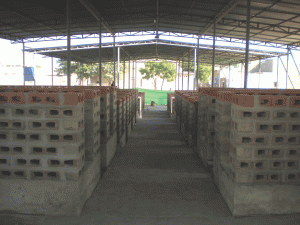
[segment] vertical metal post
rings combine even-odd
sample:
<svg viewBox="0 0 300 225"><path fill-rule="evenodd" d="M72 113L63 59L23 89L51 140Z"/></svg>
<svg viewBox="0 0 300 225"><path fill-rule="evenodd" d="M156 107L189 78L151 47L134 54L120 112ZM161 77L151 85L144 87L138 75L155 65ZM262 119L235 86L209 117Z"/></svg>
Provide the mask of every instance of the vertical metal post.
<svg viewBox="0 0 300 225"><path fill-rule="evenodd" d="M126 57L124 53L124 57L123 68L123 89L125 89L125 66L126 68L125 59Z"/></svg>
<svg viewBox="0 0 300 225"><path fill-rule="evenodd" d="M135 67L134 60L132 60L132 88L134 88L134 81L135 71Z"/></svg>
<svg viewBox="0 0 300 225"><path fill-rule="evenodd" d="M113 68L114 76L114 84L116 84L116 67L115 69L116 65L116 53L115 38L115 33L113 36L113 64L114 70Z"/></svg>
<svg viewBox="0 0 300 225"><path fill-rule="evenodd" d="M259 59L259 75L258 88L260 88L260 84L261 70L261 59Z"/></svg>
<svg viewBox="0 0 300 225"><path fill-rule="evenodd" d="M175 81L175 92L176 90L176 73L178 76L178 64L176 60L176 68Z"/></svg>
<svg viewBox="0 0 300 225"><path fill-rule="evenodd" d="M231 74L231 65L229 63L229 75L228 84L228 88L230 88Z"/></svg>
<svg viewBox="0 0 300 225"><path fill-rule="evenodd" d="M130 57L129 55L129 59L128 63L129 61L128 75L128 89L130 89Z"/></svg>
<svg viewBox="0 0 300 225"><path fill-rule="evenodd" d="M23 48L23 81L24 79L23 83L25 87L25 45L24 40L22 40Z"/></svg>
<svg viewBox="0 0 300 225"><path fill-rule="evenodd" d="M70 52L71 44L71 15L70 6L71 0L67 0L67 86L70 86L71 84L71 50Z"/></svg>
<svg viewBox="0 0 300 225"><path fill-rule="evenodd" d="M242 81L243 77L243 64L241 62L241 87L243 87Z"/></svg>
<svg viewBox="0 0 300 225"><path fill-rule="evenodd" d="M120 69L120 47L118 47L118 83L117 87L119 88L119 83Z"/></svg>
<svg viewBox="0 0 300 225"><path fill-rule="evenodd" d="M216 24L214 20L213 35L213 55L212 70L212 87L214 87L214 78L215 62L215 51L216 37L215 38L216 32Z"/></svg>
<svg viewBox="0 0 300 225"><path fill-rule="evenodd" d="M180 79L180 60L179 58L178 65L178 83L177 81L178 85L178 90L180 90L180 85L179 87Z"/></svg>
<svg viewBox="0 0 300 225"><path fill-rule="evenodd" d="M182 58L182 90L184 90L183 85L183 81L184 69L183 70L184 62L184 58Z"/></svg>
<svg viewBox="0 0 300 225"><path fill-rule="evenodd" d="M51 61L52 73L52 86L54 85L53 82L54 84L53 80L54 72L54 68L53 57L51 57Z"/></svg>
<svg viewBox="0 0 300 225"><path fill-rule="evenodd" d="M197 59L197 48L195 48L194 51L194 80L193 89L194 91L197 87L196 83L197 84L198 83L197 80L197 61L196 63Z"/></svg>
<svg viewBox="0 0 300 225"><path fill-rule="evenodd" d="M279 62L280 56L278 56L277 59L277 87L276 87L278 90L279 83L278 82L279 68Z"/></svg>
<svg viewBox="0 0 300 225"><path fill-rule="evenodd" d="M101 20L99 23L99 86L103 85L102 84L102 60L101 56L102 46L102 33L101 24Z"/></svg>
<svg viewBox="0 0 300 225"><path fill-rule="evenodd" d="M195 56L197 60L196 65L197 65L196 68L197 68L196 71L196 90L198 90L199 84L199 63L200 65L199 60L199 56L198 52L199 48L199 38L198 36L197 43L197 49L195 51Z"/></svg>
<svg viewBox="0 0 300 225"><path fill-rule="evenodd" d="M137 63L135 60L135 90L137 87Z"/></svg>
<svg viewBox="0 0 300 225"><path fill-rule="evenodd" d="M190 50L188 53L188 75L187 86L187 90L189 90L189 85L190 71Z"/></svg>
<svg viewBox="0 0 300 225"><path fill-rule="evenodd" d="M244 88L247 88L248 73L249 67L249 55L250 33L250 26L251 8L251 0L247 0L247 15L246 32L246 45L245 68L244 86Z"/></svg>
<svg viewBox="0 0 300 225"><path fill-rule="evenodd" d="M286 77L286 90L288 87L288 83L289 69L289 51L290 51L288 46L287 51L287 62Z"/></svg>

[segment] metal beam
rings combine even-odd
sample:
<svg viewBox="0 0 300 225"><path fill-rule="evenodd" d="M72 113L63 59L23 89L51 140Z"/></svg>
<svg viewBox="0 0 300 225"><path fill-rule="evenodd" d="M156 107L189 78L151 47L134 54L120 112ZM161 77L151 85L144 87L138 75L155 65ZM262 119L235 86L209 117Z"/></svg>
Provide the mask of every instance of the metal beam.
<svg viewBox="0 0 300 225"><path fill-rule="evenodd" d="M156 0L156 21L155 19L156 27L156 34L155 38L158 39L159 37L158 31L159 27L158 29L159 14L159 0Z"/></svg>
<svg viewBox="0 0 300 225"><path fill-rule="evenodd" d="M124 54L123 70L123 89L125 89L125 66L126 68L125 64L125 60L126 58Z"/></svg>
<svg viewBox="0 0 300 225"><path fill-rule="evenodd" d="M251 0L247 0L247 20L246 37L246 45L245 68L244 89L245 88L247 88L248 73L249 69L249 48L250 42L249 44L250 36L250 26L251 8Z"/></svg>
<svg viewBox="0 0 300 225"><path fill-rule="evenodd" d="M184 76L183 77L184 73L184 68L183 70L184 64L184 58L182 58L182 90L184 90L183 87L183 78Z"/></svg>
<svg viewBox="0 0 300 225"><path fill-rule="evenodd" d="M120 74L120 47L118 47L118 88L119 88Z"/></svg>
<svg viewBox="0 0 300 225"><path fill-rule="evenodd" d="M67 86L70 86L71 84L71 50L70 52L71 46L71 34L70 36L71 28L71 12L70 8L71 0L67 0L67 38L68 36L67 41Z"/></svg>
<svg viewBox="0 0 300 225"><path fill-rule="evenodd" d="M102 38L101 34L102 36L101 22L99 22L99 86L103 85L102 84L102 55L101 57L102 49Z"/></svg>
<svg viewBox="0 0 300 225"><path fill-rule="evenodd" d="M23 76L24 82L23 80L24 87L25 85L25 44L23 41L22 45L23 49Z"/></svg>
<svg viewBox="0 0 300 225"><path fill-rule="evenodd" d="M189 85L190 71L190 53L189 51L188 58L188 77L187 86L187 90L189 90Z"/></svg>
<svg viewBox="0 0 300 225"><path fill-rule="evenodd" d="M128 61L129 65L128 72L129 73L128 76L128 89L130 89L130 57L129 55L129 60Z"/></svg>
<svg viewBox="0 0 300 225"><path fill-rule="evenodd" d="M113 36L113 67L114 67L113 71L114 75L113 73L114 77L114 84L116 84L116 67L115 69L116 65L116 50L115 46L116 48L115 43L115 36Z"/></svg>
<svg viewBox="0 0 300 225"><path fill-rule="evenodd" d="M79 0L85 8L91 12L91 13L98 21L99 22L103 25L105 29L113 35L115 35L115 32L114 31L104 19L100 14L88 0Z"/></svg>
<svg viewBox="0 0 300 225"><path fill-rule="evenodd" d="M215 54L216 36L215 38L216 30L216 25L214 22L214 27L213 34L214 32L213 41L213 54L212 69L212 87L214 87L214 77L215 61Z"/></svg>
<svg viewBox="0 0 300 225"><path fill-rule="evenodd" d="M210 22L204 27L202 31L200 31L199 36L201 36L205 34L206 32L212 28L213 28L214 24L217 23L229 13L240 1L241 0L231 0Z"/></svg>
<svg viewBox="0 0 300 225"><path fill-rule="evenodd" d="M198 52L199 46L199 37L197 40L197 49L195 51L196 56L197 60L196 65L197 63L196 78L196 90L198 90L199 86L199 63L200 65L199 60L199 56Z"/></svg>

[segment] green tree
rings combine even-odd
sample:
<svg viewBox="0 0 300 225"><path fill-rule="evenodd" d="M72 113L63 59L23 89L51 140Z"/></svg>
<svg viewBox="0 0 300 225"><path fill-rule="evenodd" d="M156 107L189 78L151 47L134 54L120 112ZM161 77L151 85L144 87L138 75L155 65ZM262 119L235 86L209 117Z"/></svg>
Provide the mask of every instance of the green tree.
<svg viewBox="0 0 300 225"><path fill-rule="evenodd" d="M199 68L198 74L198 78L201 83L207 83L209 80L209 78L212 74L212 66L209 64L199 64L198 68ZM189 72L194 72L194 63L192 62L190 62ZM188 71L188 62L184 62L183 65L183 71Z"/></svg>
<svg viewBox="0 0 300 225"><path fill-rule="evenodd" d="M175 80L176 73L176 69L175 65L170 62L164 61L158 62L158 63L154 61L149 61L145 63L145 68L140 68L139 71L142 75L144 75L143 79L148 79L146 80L152 79L152 83L154 87L155 90L157 90L157 79L159 78L163 79L162 80L161 90L162 90L164 82L166 79L169 83L170 82Z"/></svg>

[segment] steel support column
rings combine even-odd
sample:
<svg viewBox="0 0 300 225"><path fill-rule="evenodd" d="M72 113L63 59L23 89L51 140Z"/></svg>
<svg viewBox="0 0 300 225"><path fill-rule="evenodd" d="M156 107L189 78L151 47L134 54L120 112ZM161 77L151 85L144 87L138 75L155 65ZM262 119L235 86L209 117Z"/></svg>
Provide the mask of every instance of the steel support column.
<svg viewBox="0 0 300 225"><path fill-rule="evenodd" d="M291 55L293 60L298 72L299 75L300 73L300 71L295 59L293 54L291 50L290 51L290 55Z"/></svg>
<svg viewBox="0 0 300 225"><path fill-rule="evenodd" d="M128 63L129 67L128 72L128 89L130 89L130 57L129 55L129 59Z"/></svg>
<svg viewBox="0 0 300 225"><path fill-rule="evenodd" d="M182 90L184 90L183 87L183 78L184 72L183 68L184 64L184 58L182 58Z"/></svg>
<svg viewBox="0 0 300 225"><path fill-rule="evenodd" d="M113 68L114 78L114 82L113 80L114 84L115 86L116 84L116 67L115 69L116 65L116 52L115 39L115 35L113 35L113 64L114 70Z"/></svg>
<svg viewBox="0 0 300 225"><path fill-rule="evenodd" d="M123 89L125 89L125 66L126 68L125 64L126 66L125 61L126 57L124 53L124 57L123 68Z"/></svg>
<svg viewBox="0 0 300 225"><path fill-rule="evenodd" d="M288 88L288 84L289 70L289 53L290 51L288 46L287 51L287 62L286 77L286 90Z"/></svg>
<svg viewBox="0 0 300 225"><path fill-rule="evenodd" d="M248 70L249 70L249 53L250 35L250 26L251 8L251 0L247 0L247 13L246 30L246 42L245 65L245 71L244 84L244 88L247 88Z"/></svg>
<svg viewBox="0 0 300 225"><path fill-rule="evenodd" d="M119 88L119 80L120 76L119 78L120 74L120 47L118 47L118 83L117 87Z"/></svg>
<svg viewBox="0 0 300 225"><path fill-rule="evenodd" d="M215 66L215 50L216 36L215 38L216 32L216 25L214 21L213 32L213 55L212 70L212 87L214 87L214 71L215 69L214 70Z"/></svg>
<svg viewBox="0 0 300 225"><path fill-rule="evenodd" d="M132 88L134 88L134 81L135 71L135 67L134 60L132 60Z"/></svg>
<svg viewBox="0 0 300 225"><path fill-rule="evenodd" d="M174 89L176 92L176 73L178 76L178 64L176 60L176 68L175 81L175 89Z"/></svg>
<svg viewBox="0 0 300 225"><path fill-rule="evenodd" d="M22 39L23 53L23 83L25 87L25 44L23 40Z"/></svg>
<svg viewBox="0 0 300 225"><path fill-rule="evenodd" d="M196 90L198 90L199 86L199 64L200 66L199 59L199 53L198 55L199 47L199 38L198 36L197 43L197 49L195 51L196 56L194 57L197 59L196 64L197 65L196 68L197 68L196 71Z"/></svg>
<svg viewBox="0 0 300 225"><path fill-rule="evenodd" d="M135 90L137 87L137 63L135 60L135 83L134 81L135 85Z"/></svg>
<svg viewBox="0 0 300 225"><path fill-rule="evenodd" d="M53 83L54 70L54 66L53 57L51 57L51 62L52 76L52 87L54 84L53 85L54 81Z"/></svg>
<svg viewBox="0 0 300 225"><path fill-rule="evenodd" d="M178 65L178 83L177 81L178 85L177 83L178 87L178 90L180 90L180 85L179 87L180 79L180 60L179 58Z"/></svg>
<svg viewBox="0 0 300 225"><path fill-rule="evenodd" d="M229 63L229 75L228 84L228 88L230 88L231 74L231 65Z"/></svg>
<svg viewBox="0 0 300 225"><path fill-rule="evenodd" d="M102 49L102 35L101 20L99 23L99 86L103 85L102 84L102 59L101 55Z"/></svg>
<svg viewBox="0 0 300 225"><path fill-rule="evenodd" d="M280 56L278 56L277 59L277 88L276 86L277 90L279 86L278 78L279 74L279 62Z"/></svg>
<svg viewBox="0 0 300 225"><path fill-rule="evenodd" d="M70 86L71 84L71 49L70 51L71 47L71 15L70 6L71 0L67 0L67 86Z"/></svg>
<svg viewBox="0 0 300 225"><path fill-rule="evenodd" d="M281 64L282 62L283 67L287 74L287 76L289 80L290 81L293 88L295 89L295 88L292 81L289 76L288 73L288 68L285 67L283 62L281 58L280 57Z"/></svg>
<svg viewBox="0 0 300 225"><path fill-rule="evenodd" d="M187 86L187 90L189 90L189 85L190 71L190 50L188 53L188 73Z"/></svg>
<svg viewBox="0 0 300 225"><path fill-rule="evenodd" d="M261 58L259 61L259 75L258 88L260 88L260 84L261 70Z"/></svg>

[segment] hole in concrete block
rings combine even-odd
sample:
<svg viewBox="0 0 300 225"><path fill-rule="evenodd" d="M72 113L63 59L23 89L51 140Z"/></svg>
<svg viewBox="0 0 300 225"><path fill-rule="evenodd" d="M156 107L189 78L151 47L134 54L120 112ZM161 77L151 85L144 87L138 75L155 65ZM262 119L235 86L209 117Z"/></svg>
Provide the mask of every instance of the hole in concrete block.
<svg viewBox="0 0 300 225"><path fill-rule="evenodd" d="M294 105L300 105L300 100L296 99L294 101Z"/></svg>
<svg viewBox="0 0 300 225"><path fill-rule="evenodd" d="M284 140L284 138L282 137L276 137L275 140L276 143L282 143Z"/></svg>
<svg viewBox="0 0 300 225"><path fill-rule="evenodd" d="M46 149L47 153L56 153L56 148L52 147Z"/></svg>
<svg viewBox="0 0 300 225"><path fill-rule="evenodd" d="M258 168L263 168L264 166L262 162L257 162L259 163L255 163L255 167Z"/></svg>
<svg viewBox="0 0 300 225"><path fill-rule="evenodd" d="M289 154L290 156L294 156L297 155L297 150L289 150Z"/></svg>
<svg viewBox="0 0 300 225"><path fill-rule="evenodd" d="M26 135L22 134L17 134L17 139L22 140L26 139Z"/></svg>
<svg viewBox="0 0 300 225"><path fill-rule="evenodd" d="M73 115L73 111L71 110L64 110L63 113L63 115L68 116L72 116Z"/></svg>
<svg viewBox="0 0 300 225"><path fill-rule="evenodd" d="M100 98L100 101L104 101L104 98Z"/></svg>
<svg viewBox="0 0 300 225"><path fill-rule="evenodd" d="M23 151L22 147L15 147L14 146L13 151L21 153Z"/></svg>
<svg viewBox="0 0 300 225"><path fill-rule="evenodd" d="M33 96L32 99L33 102L37 102L37 103L41 102L41 98L36 96Z"/></svg>
<svg viewBox="0 0 300 225"><path fill-rule="evenodd" d="M46 122L46 127L51 128L55 128L55 122L48 122L47 124Z"/></svg>
<svg viewBox="0 0 300 225"><path fill-rule="evenodd" d="M25 114L25 111L22 109L16 109L15 112L16 115L21 115Z"/></svg>
<svg viewBox="0 0 300 225"><path fill-rule="evenodd" d="M294 113L290 113L290 117L293 118L299 118L299 113L297 112L292 112Z"/></svg>
<svg viewBox="0 0 300 225"><path fill-rule="evenodd" d="M278 105L283 105L284 100L277 100L275 104Z"/></svg>
<svg viewBox="0 0 300 225"><path fill-rule="evenodd" d="M50 140L59 140L59 135L50 135Z"/></svg>
<svg viewBox="0 0 300 225"><path fill-rule="evenodd" d="M23 177L25 175L24 171L17 171L13 173L18 177Z"/></svg>
<svg viewBox="0 0 300 225"><path fill-rule="evenodd" d="M33 128L40 128L42 126L40 122L33 122L32 125Z"/></svg>
<svg viewBox="0 0 300 225"><path fill-rule="evenodd" d="M47 176L50 178L58 178L58 173L54 172L50 172L46 174L48 175Z"/></svg>
<svg viewBox="0 0 300 225"><path fill-rule="evenodd" d="M26 164L26 160L24 159L17 159L17 164L24 165Z"/></svg>
<svg viewBox="0 0 300 225"><path fill-rule="evenodd" d="M5 146L1 146L0 149L1 152L7 152L11 149L10 148Z"/></svg>
<svg viewBox="0 0 300 225"><path fill-rule="evenodd" d="M50 164L53 165L59 165L60 163L60 161L58 160L50 160Z"/></svg>
<svg viewBox="0 0 300 225"><path fill-rule="evenodd" d="M30 135L30 140L39 140L39 135L37 134L32 134L34 135Z"/></svg>
<svg viewBox="0 0 300 225"><path fill-rule="evenodd" d="M48 97L47 96L46 101L50 103L54 103L55 102L55 98L53 97Z"/></svg>
<svg viewBox="0 0 300 225"><path fill-rule="evenodd" d="M296 179L296 175L294 174L288 174L288 180L295 180Z"/></svg>
<svg viewBox="0 0 300 225"><path fill-rule="evenodd" d="M262 105L266 105L269 101L270 100L262 99L260 103Z"/></svg>
<svg viewBox="0 0 300 225"><path fill-rule="evenodd" d="M280 125L274 125L273 128L273 130L281 130L282 128L282 126Z"/></svg>
<svg viewBox="0 0 300 225"><path fill-rule="evenodd" d="M22 123L20 122L14 122L12 125L13 128L21 128L22 127Z"/></svg>
<svg viewBox="0 0 300 225"><path fill-rule="evenodd" d="M272 180L278 180L279 178L279 176L277 175L271 175L270 178Z"/></svg>
<svg viewBox="0 0 300 225"><path fill-rule="evenodd" d="M284 112L277 112L277 118L282 118L286 117L286 113Z"/></svg>
<svg viewBox="0 0 300 225"><path fill-rule="evenodd" d="M292 130L299 131L300 129L300 125L292 125Z"/></svg>
<svg viewBox="0 0 300 225"><path fill-rule="evenodd" d="M6 134L0 134L0 139L6 139L7 138Z"/></svg>
<svg viewBox="0 0 300 225"><path fill-rule="evenodd" d="M269 129L269 126L267 125L260 125L260 130L264 130L264 131Z"/></svg>
<svg viewBox="0 0 300 225"><path fill-rule="evenodd" d="M6 122L0 122L0 128L7 128L8 127L8 123Z"/></svg>
<svg viewBox="0 0 300 225"><path fill-rule="evenodd" d="M38 115L38 109L30 109L29 112L30 115Z"/></svg>
<svg viewBox="0 0 300 225"><path fill-rule="evenodd" d="M216 103L216 99L212 99L212 103Z"/></svg>
<svg viewBox="0 0 300 225"><path fill-rule="evenodd" d="M272 150L272 156L279 156L281 151L279 150Z"/></svg>
<svg viewBox="0 0 300 225"><path fill-rule="evenodd" d="M211 119L214 120L215 120L215 116L211 116Z"/></svg>
<svg viewBox="0 0 300 225"><path fill-rule="evenodd" d="M258 118L262 118L267 116L267 113L265 112L258 112L257 115Z"/></svg>
<svg viewBox="0 0 300 225"><path fill-rule="evenodd" d="M258 143L264 143L265 139L263 138L256 138L255 142Z"/></svg>
<svg viewBox="0 0 300 225"><path fill-rule="evenodd" d="M3 114L5 114L5 109L0 109L0 115Z"/></svg>
<svg viewBox="0 0 300 225"><path fill-rule="evenodd" d="M249 164L245 162L241 162L240 165L241 168L246 168L250 165Z"/></svg>
<svg viewBox="0 0 300 225"><path fill-rule="evenodd" d="M287 164L289 168L295 168L296 166L296 162L292 161L290 162L287 163Z"/></svg>
<svg viewBox="0 0 300 225"><path fill-rule="evenodd" d="M34 173L34 177L43 177L43 173L41 172L34 172L33 175Z"/></svg>
<svg viewBox="0 0 300 225"><path fill-rule="evenodd" d="M291 143L296 143L297 142L297 138L295 137L290 137L289 139L288 137L288 142Z"/></svg>
<svg viewBox="0 0 300 225"><path fill-rule="evenodd" d="M256 175L256 180L263 180L265 176L263 175Z"/></svg>
<svg viewBox="0 0 300 225"><path fill-rule="evenodd" d="M243 112L243 117L252 117L253 113L252 115L252 112Z"/></svg>
<svg viewBox="0 0 300 225"><path fill-rule="evenodd" d="M249 143L253 140L252 139L247 137L243 137L242 139L242 143Z"/></svg>
<svg viewBox="0 0 300 225"><path fill-rule="evenodd" d="M0 164L6 164L7 162L7 160L5 159L0 159Z"/></svg>
<svg viewBox="0 0 300 225"><path fill-rule="evenodd" d="M38 159L32 159L31 161L30 159L30 164L36 165L40 165L40 160Z"/></svg>
<svg viewBox="0 0 300 225"><path fill-rule="evenodd" d="M257 155L262 156L266 155L266 150L258 150L257 153Z"/></svg>
<svg viewBox="0 0 300 225"><path fill-rule="evenodd" d="M64 137L64 140L73 140L73 135L64 135L63 139Z"/></svg>
<svg viewBox="0 0 300 225"><path fill-rule="evenodd" d="M9 171L1 171L1 174L5 176L10 176L11 174L11 172Z"/></svg>
<svg viewBox="0 0 300 225"><path fill-rule="evenodd" d="M33 147L33 153L42 153L42 148L37 147Z"/></svg>
<svg viewBox="0 0 300 225"><path fill-rule="evenodd" d="M273 167L276 167L277 168L281 166L281 162L273 162Z"/></svg>
<svg viewBox="0 0 300 225"><path fill-rule="evenodd" d="M67 160L63 162L65 163L64 164L69 166L73 166L74 165L74 161L72 160Z"/></svg>
<svg viewBox="0 0 300 225"><path fill-rule="evenodd" d="M50 110L50 115L59 115L59 111L57 110Z"/></svg>
<svg viewBox="0 0 300 225"><path fill-rule="evenodd" d="M101 114L100 117L102 119L104 119L105 115L104 117L104 114Z"/></svg>

